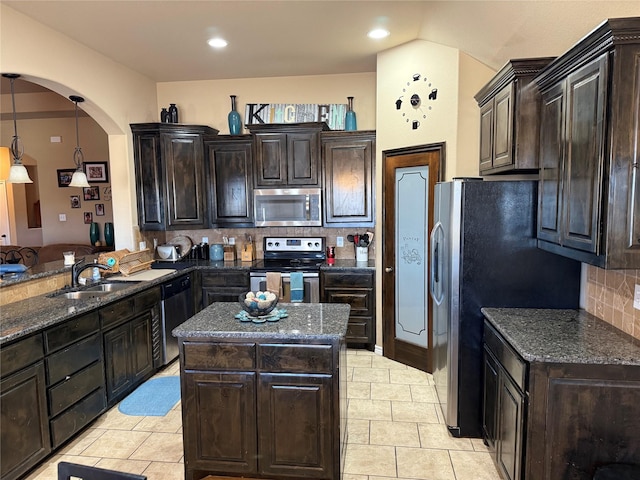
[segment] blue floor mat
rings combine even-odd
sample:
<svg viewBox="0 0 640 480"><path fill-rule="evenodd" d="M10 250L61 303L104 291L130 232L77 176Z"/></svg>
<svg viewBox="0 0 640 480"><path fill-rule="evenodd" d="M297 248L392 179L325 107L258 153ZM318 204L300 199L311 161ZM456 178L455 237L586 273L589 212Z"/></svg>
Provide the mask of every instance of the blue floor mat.
<svg viewBox="0 0 640 480"><path fill-rule="evenodd" d="M180 399L180 376L164 376L150 379L141 385L128 396L120 402L118 408L121 413L133 416L164 416L173 408Z"/></svg>

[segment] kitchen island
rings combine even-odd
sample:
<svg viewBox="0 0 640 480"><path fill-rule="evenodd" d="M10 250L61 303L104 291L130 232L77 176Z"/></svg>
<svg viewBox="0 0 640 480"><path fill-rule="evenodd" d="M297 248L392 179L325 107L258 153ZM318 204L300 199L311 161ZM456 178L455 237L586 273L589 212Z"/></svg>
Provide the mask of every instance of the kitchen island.
<svg viewBox="0 0 640 480"><path fill-rule="evenodd" d="M640 341L626 334L583 310L496 308L482 308L485 317L484 332L484 387L483 436L503 477L509 480L553 480L557 479L592 480L597 468L611 464L630 464L640 466Z"/></svg>
<svg viewBox="0 0 640 480"><path fill-rule="evenodd" d="M285 309L288 316L277 321L260 323L242 322L234 317L242 310L239 304L223 302L212 304L172 331L179 340L185 474L187 480L201 479L211 475L224 475L276 479L298 478L339 479L343 464L346 439L346 358L345 337L350 308L347 304L279 304L277 309Z"/></svg>

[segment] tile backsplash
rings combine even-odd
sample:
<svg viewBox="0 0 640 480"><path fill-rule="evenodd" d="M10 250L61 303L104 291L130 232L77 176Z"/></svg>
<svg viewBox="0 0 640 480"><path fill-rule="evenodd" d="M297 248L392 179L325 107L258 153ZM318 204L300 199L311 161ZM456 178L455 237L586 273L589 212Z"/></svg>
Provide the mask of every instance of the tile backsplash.
<svg viewBox="0 0 640 480"><path fill-rule="evenodd" d="M336 247L335 251L337 259L355 259L355 251L353 243L348 242L347 235L358 234L363 234L369 231L376 233L374 228L355 227L343 228L301 227L271 227L269 228L234 228L199 230L170 231L161 233L166 236L166 241L170 242L173 237L180 235L188 235L194 243L200 243L203 236L208 237L210 243L222 243L222 236L235 237L237 245L242 245L245 241L245 235L251 235L255 244L257 258L263 258L263 246L262 241L265 236L317 236L326 237L326 246L336 246L338 236L343 237L344 247ZM369 259L375 258L375 250L377 243L377 239L374 235L374 241L367 250ZM154 232L144 232L144 236L148 246L153 245ZM159 242L164 243L164 239Z"/></svg>
<svg viewBox="0 0 640 480"><path fill-rule="evenodd" d="M640 310L634 309L633 302L635 285L640 283L640 270L605 270L588 264L587 269L587 283L586 310L596 316L640 340Z"/></svg>

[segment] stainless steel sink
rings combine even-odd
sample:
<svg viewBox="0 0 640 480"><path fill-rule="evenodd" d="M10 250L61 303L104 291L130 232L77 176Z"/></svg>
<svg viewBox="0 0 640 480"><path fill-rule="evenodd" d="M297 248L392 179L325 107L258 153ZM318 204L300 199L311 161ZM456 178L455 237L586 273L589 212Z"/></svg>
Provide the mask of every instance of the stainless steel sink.
<svg viewBox="0 0 640 480"><path fill-rule="evenodd" d="M118 291L129 287L134 284L139 282L118 282L116 283L103 283L85 288L81 291L94 293L101 292L108 293Z"/></svg>
<svg viewBox="0 0 640 480"><path fill-rule="evenodd" d="M65 292L54 296L62 296L68 299L87 299L91 298L100 297L104 295L109 292L94 291L90 291L83 290L77 291Z"/></svg>
<svg viewBox="0 0 640 480"><path fill-rule="evenodd" d="M75 300L92 298L105 296L105 295L125 289L139 282L105 282L99 284L93 285L70 291L68 290L60 290L48 295L50 297L56 297L61 296L68 299L75 299Z"/></svg>

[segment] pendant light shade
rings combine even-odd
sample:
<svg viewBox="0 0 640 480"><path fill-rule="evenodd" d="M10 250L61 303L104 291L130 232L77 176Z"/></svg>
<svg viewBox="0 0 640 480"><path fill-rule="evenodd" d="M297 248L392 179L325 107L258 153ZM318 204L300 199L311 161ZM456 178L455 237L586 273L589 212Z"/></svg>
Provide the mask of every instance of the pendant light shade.
<svg viewBox="0 0 640 480"><path fill-rule="evenodd" d="M14 129L14 135L11 143L10 150L13 162L9 170L9 176L6 181L9 183L33 183L29 176L26 168L22 163L22 157L24 152L24 148L20 139L17 133L17 127L15 103L14 88L14 83L15 79L21 76L17 74L3 74L3 77L10 79Z"/></svg>
<svg viewBox="0 0 640 480"><path fill-rule="evenodd" d="M76 140L76 145L73 156L73 160L76 166L76 170L73 174L69 187L90 187L83 167L84 159L83 153L81 149L79 139L78 116L78 103L84 102L84 98L76 95L72 95L69 97L75 104Z"/></svg>

